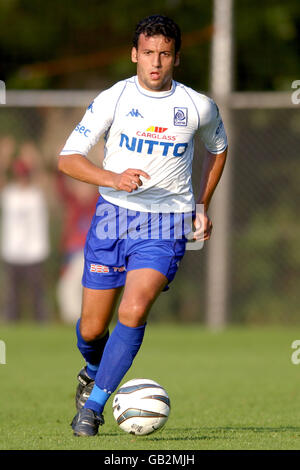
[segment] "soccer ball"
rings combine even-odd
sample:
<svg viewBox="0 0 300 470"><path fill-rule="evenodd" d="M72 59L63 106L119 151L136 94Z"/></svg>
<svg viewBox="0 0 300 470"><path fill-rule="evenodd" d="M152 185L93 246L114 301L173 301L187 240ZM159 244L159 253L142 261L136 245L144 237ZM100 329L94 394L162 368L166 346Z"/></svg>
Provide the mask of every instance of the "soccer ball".
<svg viewBox="0 0 300 470"><path fill-rule="evenodd" d="M138 435L146 435L154 432L162 428L167 421L170 411L170 400L166 391L155 381L147 379L133 379L122 385L117 391L112 404L114 418L121 429L128 433Z"/></svg>

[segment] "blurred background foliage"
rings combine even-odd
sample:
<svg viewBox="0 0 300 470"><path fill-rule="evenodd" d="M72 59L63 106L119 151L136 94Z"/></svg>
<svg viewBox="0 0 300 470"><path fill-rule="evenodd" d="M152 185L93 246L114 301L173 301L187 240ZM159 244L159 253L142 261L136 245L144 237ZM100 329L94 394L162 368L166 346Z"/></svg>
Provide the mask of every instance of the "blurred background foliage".
<svg viewBox="0 0 300 470"><path fill-rule="evenodd" d="M0 51L1 59L0 78L6 82L8 88L25 89L39 88L60 89L93 88L97 89L133 74L135 69L128 59L130 51L133 30L136 24L142 17L156 13L169 15L180 24L183 35L182 62L176 73L176 79L200 90L209 90L209 63L212 28L212 0L152 0L150 5L139 0L88 0L84 2L77 0L0 0ZM236 90L285 90L296 76L300 77L300 9L299 0L235 0L234 5L235 29L235 56L234 73Z"/></svg>

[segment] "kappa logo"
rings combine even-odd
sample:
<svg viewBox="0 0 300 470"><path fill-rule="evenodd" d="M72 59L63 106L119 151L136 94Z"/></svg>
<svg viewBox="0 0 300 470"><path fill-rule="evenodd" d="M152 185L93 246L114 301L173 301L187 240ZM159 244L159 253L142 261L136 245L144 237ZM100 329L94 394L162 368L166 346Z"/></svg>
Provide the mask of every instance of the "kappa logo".
<svg viewBox="0 0 300 470"><path fill-rule="evenodd" d="M132 108L132 110L128 112L126 116L136 117L140 117L143 118L143 117L139 111L140 110L136 109Z"/></svg>
<svg viewBox="0 0 300 470"><path fill-rule="evenodd" d="M93 100L89 105L87 109L92 113L95 112L93 110L93 106L94 102Z"/></svg>

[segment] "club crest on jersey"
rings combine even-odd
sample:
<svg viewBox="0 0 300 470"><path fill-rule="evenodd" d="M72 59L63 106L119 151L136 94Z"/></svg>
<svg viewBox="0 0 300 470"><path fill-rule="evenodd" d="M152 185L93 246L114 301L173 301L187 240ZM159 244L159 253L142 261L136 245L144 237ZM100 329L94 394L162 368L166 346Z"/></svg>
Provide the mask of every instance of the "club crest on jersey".
<svg viewBox="0 0 300 470"><path fill-rule="evenodd" d="M184 107L174 107L174 125L177 126L187 126L188 118L188 108Z"/></svg>

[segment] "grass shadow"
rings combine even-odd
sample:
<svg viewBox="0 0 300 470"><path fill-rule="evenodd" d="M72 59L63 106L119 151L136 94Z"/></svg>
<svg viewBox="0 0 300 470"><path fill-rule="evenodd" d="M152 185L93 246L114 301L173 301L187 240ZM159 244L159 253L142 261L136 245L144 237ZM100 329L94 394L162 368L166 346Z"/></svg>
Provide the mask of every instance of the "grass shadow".
<svg viewBox="0 0 300 470"><path fill-rule="evenodd" d="M300 427L296 426L281 426L277 427L253 426L220 426L218 427L195 427L182 429L180 428L168 428L171 434L181 433L181 437L169 437L162 435L164 434L153 435L153 437L148 437L148 440L157 441L195 441L225 439L235 439L235 433L245 432L262 433L276 433L289 432L300 433Z"/></svg>

